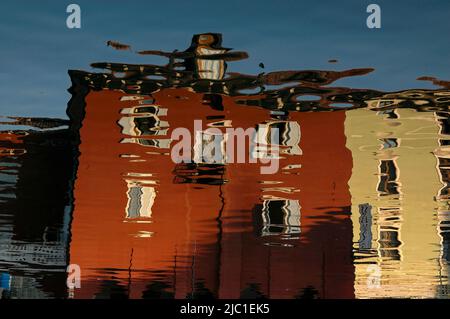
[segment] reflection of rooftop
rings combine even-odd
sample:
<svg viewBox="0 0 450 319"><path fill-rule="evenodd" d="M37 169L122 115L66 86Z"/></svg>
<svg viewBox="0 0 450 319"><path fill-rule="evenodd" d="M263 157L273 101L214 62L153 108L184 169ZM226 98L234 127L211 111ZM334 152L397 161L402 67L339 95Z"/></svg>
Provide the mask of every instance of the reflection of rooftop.
<svg viewBox="0 0 450 319"><path fill-rule="evenodd" d="M355 278L355 295L361 298L405 298L435 298L444 296L436 287L448 287L448 266L442 266L441 248L445 252L447 245L438 223L448 214L447 200L437 196L445 183L445 177L440 181L438 175L440 166L435 163L440 160L433 152L439 144L440 139L448 139L448 134L442 135L434 112L418 113L411 109L400 109L393 111L377 113L362 109L348 112L346 120L347 147L353 152L353 170L349 185L352 196L352 217L354 230ZM379 287L367 283L374 278L379 280Z"/></svg>
<svg viewBox="0 0 450 319"><path fill-rule="evenodd" d="M252 106L257 106L274 110L296 111L353 109L366 107L376 110L395 108L413 108L419 110L447 110L450 102L448 85L439 90L421 90L417 89L394 92L384 92L368 89L355 89L329 86L334 82L345 77L363 76L374 69L355 69L340 71L301 70L281 71L249 75L238 73L226 72L228 62L247 58L246 52L236 52L221 47L221 35L217 34L195 35L191 45L186 51L163 52L159 51L145 51L140 53L166 57L170 61L165 65L106 63L92 63L93 67L104 70L104 73L93 73L81 71L68 71L75 83L82 84L95 90L106 89L120 90L128 94L151 94L166 88L188 88L198 93L234 96L237 103ZM302 100L303 96L316 96L315 100ZM198 39L204 36L213 40L204 42ZM435 85L443 85L444 81L434 80Z"/></svg>

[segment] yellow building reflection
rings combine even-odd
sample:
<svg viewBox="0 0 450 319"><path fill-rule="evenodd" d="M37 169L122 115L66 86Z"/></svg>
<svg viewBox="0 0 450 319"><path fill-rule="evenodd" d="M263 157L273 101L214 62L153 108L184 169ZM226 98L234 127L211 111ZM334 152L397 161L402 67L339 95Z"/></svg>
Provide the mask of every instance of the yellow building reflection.
<svg viewBox="0 0 450 319"><path fill-rule="evenodd" d="M447 287L447 273L442 260L443 242L439 224L439 214L443 209L437 195L443 189L442 175L436 167L436 151L440 146L441 129L435 113L417 112L411 109L401 109L379 112L363 109L347 112L346 123L347 146L353 153L353 169L349 185L352 198L352 217L354 232L355 280L355 297L360 298L405 297L438 297L443 294L436 287Z"/></svg>

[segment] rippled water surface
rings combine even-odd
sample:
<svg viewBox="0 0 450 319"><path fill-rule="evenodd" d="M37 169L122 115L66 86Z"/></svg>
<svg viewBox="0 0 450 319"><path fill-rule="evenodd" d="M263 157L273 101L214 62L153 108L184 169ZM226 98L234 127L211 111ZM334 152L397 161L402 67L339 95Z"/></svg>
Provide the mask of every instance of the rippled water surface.
<svg viewBox="0 0 450 319"><path fill-rule="evenodd" d="M0 120L0 298L419 298L449 298L449 235L450 131L449 123L450 82L423 73L412 88L388 85L393 88L350 85L367 81L377 68L344 67L332 56L330 68L310 69L306 67L273 70L260 63L258 72L233 71L233 64L245 65L252 53L245 45L233 50L226 47L227 39L220 33L195 34L184 49L134 51L133 63L128 62L122 51L133 51L129 45L110 40L104 44L124 60L108 59L78 68L62 69L70 84L66 112L68 118L15 116L13 108L2 109ZM241 146L230 129L250 129ZM176 132L187 133L186 152L180 152L180 136ZM275 162L276 170L266 175L263 171ZM158 58L160 63L140 62L145 58ZM235 160L242 153L245 160Z"/></svg>

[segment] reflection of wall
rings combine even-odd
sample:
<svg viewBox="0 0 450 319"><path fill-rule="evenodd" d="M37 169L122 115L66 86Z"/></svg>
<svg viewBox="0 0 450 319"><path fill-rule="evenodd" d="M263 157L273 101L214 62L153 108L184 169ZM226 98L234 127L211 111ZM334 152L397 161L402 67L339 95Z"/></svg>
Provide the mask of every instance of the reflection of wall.
<svg viewBox="0 0 450 319"><path fill-rule="evenodd" d="M357 297L436 297L435 287L440 275L438 260L440 240L436 228L436 204L434 200L437 190L441 187L436 170L436 161L432 153L438 145L438 129L432 113L420 113L407 109L400 109L383 114L367 110L356 110L347 112L346 126L347 146L352 151L354 164L352 176L349 183L352 197L352 204L356 265L355 293ZM366 282L375 274L369 263L378 265L381 272L381 288L369 287Z"/></svg>
<svg viewBox="0 0 450 319"><path fill-rule="evenodd" d="M289 298L311 294L322 297L353 297L353 269L351 257L351 224L349 216L350 203L347 183L351 169L351 154L345 147L343 125L345 116L343 112L289 115L289 122L282 120L272 121L284 127L280 171L274 175L260 175L261 164L242 163L208 164L201 161L189 164L174 164L169 156L171 149L154 147L154 141L168 140L172 129L185 126L194 138L194 119L202 119L204 128L209 124L222 129L226 126L254 128L270 119L267 110L238 105L230 97L223 97L224 112L203 104L203 96L186 90L170 89L153 94L155 109L168 109L157 116L167 124L168 130L159 135L141 133L138 140L122 134L125 121L119 118L134 116L139 99L123 99L123 93L111 91L90 92L86 98L86 113L81 130L80 160L75 190L75 205L70 256L72 263L80 264L82 271L82 290L75 290L75 297L89 297L103 294L102 290L121 289L136 298L148 293L148 284L154 289L165 287L179 298L208 292L223 298L236 298L242 295L257 293L274 298ZM281 229L281 237L263 231L275 224ZM145 127L147 131L159 131L155 121ZM269 205L270 201L286 203L280 206ZM130 124L128 132L138 132ZM127 119L126 123L136 123ZM142 188L132 190L137 185Z"/></svg>
<svg viewBox="0 0 450 319"><path fill-rule="evenodd" d="M434 154L436 157L436 167L442 187L437 191L436 198L438 204L437 217L438 221L437 228L441 240L440 263L443 275L449 275L450 255L450 209L449 204L450 196L450 150L449 146L450 124L450 119L448 113L440 112L435 114L436 122L439 127L439 147L435 149ZM450 286L448 280L442 282L439 286L437 294L445 297L449 295L449 290Z"/></svg>

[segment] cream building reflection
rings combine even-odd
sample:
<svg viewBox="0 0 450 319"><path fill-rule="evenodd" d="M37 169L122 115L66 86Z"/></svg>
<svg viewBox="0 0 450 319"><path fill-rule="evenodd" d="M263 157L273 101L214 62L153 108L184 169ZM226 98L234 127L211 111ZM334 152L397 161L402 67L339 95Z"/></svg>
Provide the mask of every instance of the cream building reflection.
<svg viewBox="0 0 450 319"><path fill-rule="evenodd" d="M436 170L436 159L434 153L439 146L440 128L433 113L417 112L411 109L401 109L379 112L363 109L347 112L346 124L347 146L353 153L353 170L349 185L352 196L352 216L354 231L355 267L355 297L360 298L405 297L437 297L442 295L435 287L446 281L447 271L442 269L442 236L436 228L442 218L436 216L441 214L435 199L437 190L442 189L441 179ZM374 274L375 264L380 286L370 284ZM380 101L373 101L369 103L380 106Z"/></svg>
<svg viewBox="0 0 450 319"><path fill-rule="evenodd" d="M437 230L439 234L441 242L440 258L439 260L442 274L447 276L449 272L450 252L449 253L450 245L450 226L450 209L449 205L450 193L450 150L449 146L450 136L450 121L448 113L438 112L435 114L439 129L439 146L434 152L437 162L436 166L438 173L439 179L442 185L436 196L438 207L437 213L438 221ZM449 286L448 281L442 281L438 287L438 294L442 296L448 296L449 292Z"/></svg>

